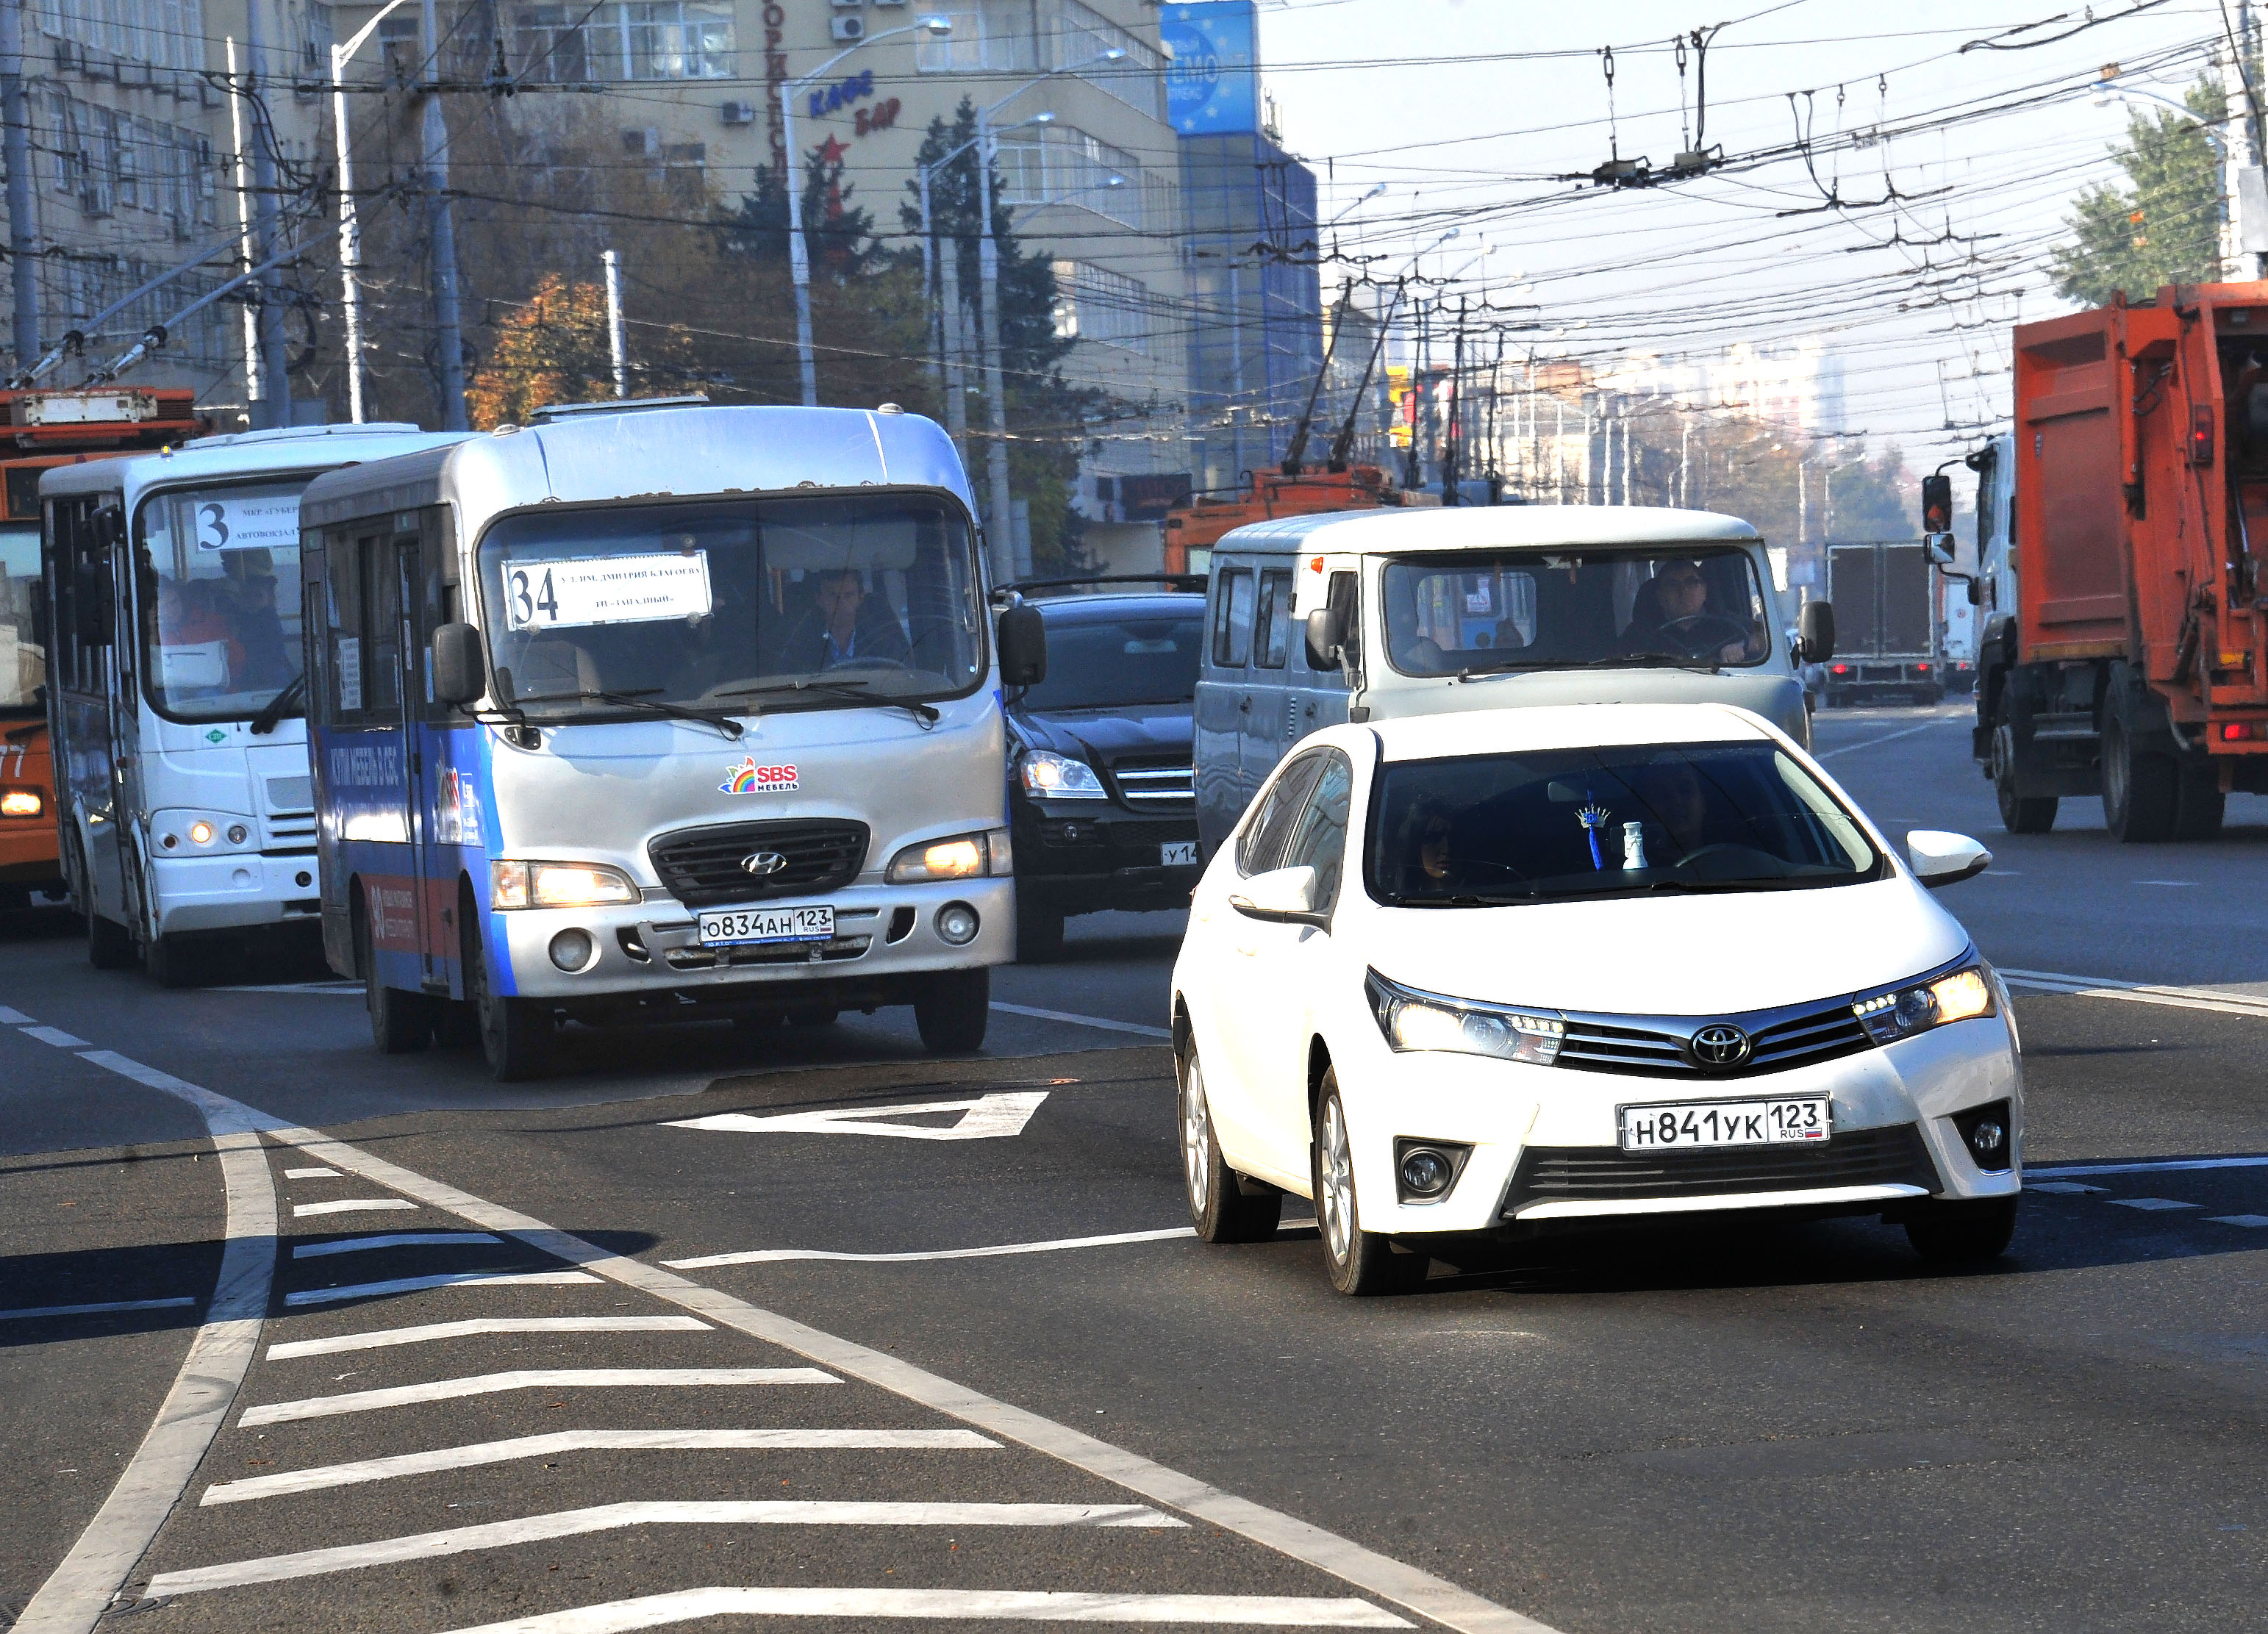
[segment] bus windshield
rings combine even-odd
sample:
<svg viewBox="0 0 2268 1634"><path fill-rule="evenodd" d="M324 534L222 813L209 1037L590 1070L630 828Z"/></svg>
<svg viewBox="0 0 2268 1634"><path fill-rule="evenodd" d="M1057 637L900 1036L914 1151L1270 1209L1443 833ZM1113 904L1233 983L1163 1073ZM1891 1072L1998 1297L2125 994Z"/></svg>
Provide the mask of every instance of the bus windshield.
<svg viewBox="0 0 2268 1634"><path fill-rule="evenodd" d="M279 481L160 492L143 502L137 516L137 540L155 581L144 581L140 609L148 690L153 706L173 718L189 720L241 719L256 714L300 674L301 662L298 512L299 495L316 472Z"/></svg>
<svg viewBox="0 0 2268 1634"><path fill-rule="evenodd" d="M531 710L604 714L647 703L696 704L741 713L785 706L833 707L963 695L983 676L980 592L970 533L958 508L932 495L835 495L811 497L733 498L520 512L500 519L483 535L479 556L485 619L498 700Z"/></svg>
<svg viewBox="0 0 2268 1634"><path fill-rule="evenodd" d="M0 716L33 713L39 705L38 689L45 681L45 647L37 640L33 614L33 600L40 572L40 535L37 526L0 527Z"/></svg>

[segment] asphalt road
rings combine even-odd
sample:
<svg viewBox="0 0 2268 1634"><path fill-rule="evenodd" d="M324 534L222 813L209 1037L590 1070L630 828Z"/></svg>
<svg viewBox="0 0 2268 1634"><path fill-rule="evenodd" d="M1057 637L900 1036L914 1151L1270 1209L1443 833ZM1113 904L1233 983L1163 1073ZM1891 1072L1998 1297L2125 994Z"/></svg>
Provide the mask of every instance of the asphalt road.
<svg viewBox="0 0 2268 1634"><path fill-rule="evenodd" d="M1896 1233L1869 1222L1631 1232L1370 1302L1331 1294L1311 1226L1291 1222L1272 1244L1209 1249L1183 1231L1161 1010L1178 924L1164 916L1075 921L1064 963L1003 973L987 1054L939 1063L890 1014L755 1039L721 1027L579 1036L571 1075L538 1086L491 1086L468 1055L374 1056L357 1000L282 957L216 965L212 987L178 992L89 969L70 927L24 918L0 931L0 1606L43 1629L85 1582L129 1540L125 1594L105 1628L383 1630L890 1627L912 1616L1003 1630L1044 1619L1214 1626L1396 1626L1615 1630L2232 1628L2257 1624L2268 1579L2267 1372L2268 1166L2169 1167L2268 1155L2258 1067L2268 1005L2268 943L2258 934L2268 802L2233 799L2230 832L2211 845L2117 848L2086 801L2044 836L2004 835L1952 706L1822 717L1825 762L1889 830L1949 827L1985 839L1996 865L1947 898L2018 989L2028 1070L2029 1197L2008 1260L1968 1275L1925 1271Z"/></svg>

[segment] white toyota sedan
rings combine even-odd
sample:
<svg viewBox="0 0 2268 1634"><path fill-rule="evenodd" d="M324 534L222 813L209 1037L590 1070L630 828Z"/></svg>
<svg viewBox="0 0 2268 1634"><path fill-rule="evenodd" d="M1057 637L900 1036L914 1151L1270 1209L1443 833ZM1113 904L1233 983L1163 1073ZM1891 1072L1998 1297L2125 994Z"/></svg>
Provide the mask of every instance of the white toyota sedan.
<svg viewBox="0 0 2268 1634"><path fill-rule="evenodd" d="M1273 1233L1285 1192L1314 1198L1331 1281L1350 1294L1389 1291L1422 1279L1431 1261L1536 1235L1552 1222L1734 1211L1882 1215L1933 1261L1991 1259L2009 1243L2021 1184L2021 1083L2017 1036L2003 985L1932 891L1980 872L1992 858L1973 839L1929 830L1910 833L1905 861L1808 753L1753 713L1709 705L1532 708L1342 725L1314 733L1278 767L1201 880L1173 980L1185 1186L1201 1238L1248 1240Z"/></svg>

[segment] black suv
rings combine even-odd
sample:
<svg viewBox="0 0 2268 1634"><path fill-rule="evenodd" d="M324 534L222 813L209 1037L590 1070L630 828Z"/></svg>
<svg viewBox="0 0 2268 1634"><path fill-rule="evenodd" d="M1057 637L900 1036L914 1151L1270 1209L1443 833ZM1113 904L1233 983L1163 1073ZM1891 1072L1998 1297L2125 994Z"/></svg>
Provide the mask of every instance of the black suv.
<svg viewBox="0 0 2268 1634"><path fill-rule="evenodd" d="M1010 813L1014 848L1020 960L1053 958L1061 949L1065 916L1108 909L1159 910L1186 908L1200 872L1192 777L1192 712L1206 604L1201 593L1048 594L1061 585L1020 586L1045 622L1048 658L1045 681L1007 694Z"/></svg>

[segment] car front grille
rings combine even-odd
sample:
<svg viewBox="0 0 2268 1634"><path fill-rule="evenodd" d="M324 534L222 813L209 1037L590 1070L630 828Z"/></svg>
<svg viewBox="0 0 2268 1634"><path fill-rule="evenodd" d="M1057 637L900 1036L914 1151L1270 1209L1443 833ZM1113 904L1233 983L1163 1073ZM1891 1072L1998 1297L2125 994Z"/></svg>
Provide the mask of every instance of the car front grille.
<svg viewBox="0 0 2268 1634"><path fill-rule="evenodd" d="M722 825L676 831L654 837L648 844L649 856L665 887L687 908L697 908L828 891L850 882L863 867L871 834L865 823L834 820L783 820ZM764 852L783 857L784 865L769 874L755 875L743 866L744 859Z"/></svg>
<svg viewBox="0 0 2268 1634"><path fill-rule="evenodd" d="M1835 1131L1826 1142L1634 1153L1610 1147L1527 1148L1515 1170L1503 1211L1508 1218L1527 1204L1552 1200L1633 1201L1891 1184L1911 1185L1934 1193L1942 1186L1916 1124Z"/></svg>
<svg viewBox="0 0 2268 1634"><path fill-rule="evenodd" d="M1110 769L1125 801L1138 807L1165 808L1194 806L1193 768L1189 763L1151 765L1133 765L1121 762Z"/></svg>
<svg viewBox="0 0 2268 1634"><path fill-rule="evenodd" d="M1869 1041L1847 998L1727 1017L1656 1018L1566 1013L1566 1029L1557 1064L1579 1070L1673 1078L1718 1079L1773 1072L1829 1060L1869 1048ZM1704 1070L1688 1054L1689 1042L1697 1029L1722 1021L1739 1027L1751 1037L1751 1053L1741 1065L1728 1070Z"/></svg>

